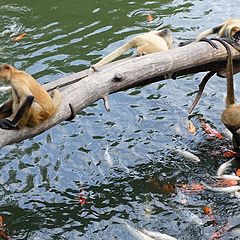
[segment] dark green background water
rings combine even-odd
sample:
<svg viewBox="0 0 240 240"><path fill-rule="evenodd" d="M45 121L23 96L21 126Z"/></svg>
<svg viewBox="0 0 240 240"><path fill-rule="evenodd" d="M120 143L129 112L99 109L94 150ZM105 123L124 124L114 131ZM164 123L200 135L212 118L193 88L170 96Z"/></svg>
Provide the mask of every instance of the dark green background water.
<svg viewBox="0 0 240 240"><path fill-rule="evenodd" d="M208 137L203 132L197 119L192 119L198 128L196 136L189 134L186 129L187 109L194 97L194 93L203 74L201 73L191 76L182 77L176 81L166 81L116 94L110 96L111 112L106 112L101 101L93 104L77 115L73 122L65 122L41 135L29 140L3 148L0 153L0 213L3 217L10 235L17 239L109 239L134 239L122 222L121 218L134 228L144 228L169 234L179 239L210 239L211 235L226 222L232 227L239 224L239 199L226 194L219 194L208 192L189 194L174 193L170 194L162 193L160 189L150 182L153 177L163 183L195 183L215 175L219 165L226 160L222 155L221 148L230 146L230 139L208 141ZM158 1L95 1L91 0L45 1L1 0L0 9L0 62L7 62L30 73L42 83L48 82L84 69L118 47L135 34L153 29L161 23L173 30L175 47L181 41L193 37L200 31L221 23L226 16L239 17L239 1L194 1L182 0L170 1L166 0ZM196 110L201 115L221 132L225 131L219 117L224 107L225 81L216 77L207 84L203 99ZM191 162L172 152L175 147L186 149L198 155L202 161L198 164ZM220 226L213 226L202 212L202 205L211 204ZM12 42L11 37L27 31L27 36L18 43ZM149 12L156 18L148 27L146 16ZM80 193L87 199L87 204L81 205L78 201ZM223 239L231 239L230 233L224 233ZM237 87L238 97L240 93Z"/></svg>

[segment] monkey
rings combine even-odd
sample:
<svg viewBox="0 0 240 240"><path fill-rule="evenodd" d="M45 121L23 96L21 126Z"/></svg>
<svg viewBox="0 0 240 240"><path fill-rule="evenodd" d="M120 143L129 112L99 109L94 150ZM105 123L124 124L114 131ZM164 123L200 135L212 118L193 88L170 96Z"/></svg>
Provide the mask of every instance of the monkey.
<svg viewBox="0 0 240 240"><path fill-rule="evenodd" d="M209 72L205 77L201 83L199 87L199 93L194 102L190 110L192 111L197 102L200 98L203 91L205 85L210 78L216 73L220 76L227 77L227 92L225 100L226 107L225 108L221 115L221 121L232 134L232 140L234 151L240 154L240 105L235 103L234 83L233 76L234 73L232 56L230 48L228 44L240 51L239 43L240 39L240 19L227 19L224 23L212 29L207 30L199 34L195 39L198 40L209 35L213 33L217 33L220 38L213 38L209 40L216 40L223 44L227 52L228 57L227 58L227 62L226 71L222 72ZM240 161L239 155L235 157L237 161Z"/></svg>
<svg viewBox="0 0 240 240"><path fill-rule="evenodd" d="M11 98L4 103L0 108L0 128L5 129L11 130L15 130L20 129L24 127L34 127L55 114L59 108L61 101L61 95L59 91L55 89L49 94L32 76L25 72L17 69L12 66L8 64L0 64L0 79L1 81L9 83L12 89L12 94ZM6 118L10 117L10 119Z"/></svg>
<svg viewBox="0 0 240 240"><path fill-rule="evenodd" d="M91 66L94 70L101 66L102 66L112 61L123 54L124 53L128 50L132 48L136 48L137 52L137 56L140 56L148 54L167 50L171 48L172 48L172 33L170 29L164 29L162 30L156 31L152 31L141 34L134 37L129 41L122 46L111 53L105 57L95 64Z"/></svg>
<svg viewBox="0 0 240 240"><path fill-rule="evenodd" d="M232 69L233 69L233 63L231 55L231 52L228 46L225 42L226 42L239 51L240 51L240 19L236 19L228 18L225 22L211 29L209 29L197 35L195 39L195 41L205 40L209 43L214 47L217 48L215 44L212 43L212 39L218 41L223 44L226 49L228 53L228 60L227 65L229 65L229 69ZM205 75L202 81L199 86L199 91L195 99L188 112L191 114L194 108L197 104L200 99L205 86L208 81L216 72L219 77L225 77L231 73L225 72L226 71L217 72L211 71ZM205 39L208 36L212 34L216 34L220 37L218 38ZM233 70L232 70L232 74L233 74ZM227 71L229 71L228 68Z"/></svg>
<svg viewBox="0 0 240 240"><path fill-rule="evenodd" d="M230 53L227 69L227 92L225 101L226 107L221 116L221 120L226 127L232 134L232 139L234 150L235 152L240 153L239 149L240 143L240 105L235 103L234 83L233 78L233 71L232 58ZM239 157L236 159L240 160Z"/></svg>
<svg viewBox="0 0 240 240"><path fill-rule="evenodd" d="M237 42L240 40L240 19L238 19L228 18L225 22L211 29L209 29L198 34L196 38L195 37L195 41L198 41L212 34L217 34L220 38L223 37L229 38Z"/></svg>

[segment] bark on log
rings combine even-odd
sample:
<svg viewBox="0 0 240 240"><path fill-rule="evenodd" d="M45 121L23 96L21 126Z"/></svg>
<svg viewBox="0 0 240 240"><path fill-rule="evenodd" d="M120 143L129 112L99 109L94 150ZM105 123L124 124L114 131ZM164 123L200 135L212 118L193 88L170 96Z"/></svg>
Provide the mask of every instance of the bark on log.
<svg viewBox="0 0 240 240"><path fill-rule="evenodd" d="M102 67L96 72L89 70L85 70L44 85L47 90L51 90L57 87L62 92L63 100L60 109L56 115L35 128L25 128L21 130L4 130L0 129L0 148L6 145L18 142L37 135L67 119L71 113L69 103L71 103L75 110L79 111L85 108L89 105L109 94L131 88L137 86L143 85L162 80L167 78L174 74L178 76L203 71L216 71L225 69L227 54L225 48L217 41L218 50L214 49L207 42L198 42L182 47L172 49L168 51L146 55L146 56L117 61L106 65ZM240 66L240 53L231 47L235 66L234 68L238 70Z"/></svg>

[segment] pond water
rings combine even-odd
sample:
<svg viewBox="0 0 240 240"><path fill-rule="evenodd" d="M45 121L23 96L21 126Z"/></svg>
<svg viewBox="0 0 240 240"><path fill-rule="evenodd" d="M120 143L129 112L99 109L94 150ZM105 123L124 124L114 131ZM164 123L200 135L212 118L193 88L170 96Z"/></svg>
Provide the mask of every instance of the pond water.
<svg viewBox="0 0 240 240"><path fill-rule="evenodd" d="M178 239L213 239L213 234L227 226L233 231L222 230L221 239L240 239L239 199L229 194L221 194L208 191L190 191L172 190L173 186L185 184L197 184L215 175L219 165L228 160L223 156L222 149L231 147L231 142L228 136L221 140L212 139L202 130L197 116L191 119L198 128L195 136L186 131L187 110L193 100L200 81L204 74L200 73L179 78L175 81L169 80L111 95L109 99L112 111L106 112L101 101L93 104L79 113L73 122L65 122L34 138L1 149L0 156L0 214L4 219L8 233L14 239L137 239L132 230L142 228L171 235ZM118 47L135 34L153 29L161 25L169 28L173 31L175 47L180 42L193 37L202 30L215 26L224 21L226 17L239 17L239 2L223 0L215 1L188 0L134 1L115 0L111 1L84 1L78 0L58 1L45 1L2 0L0 8L0 62L7 62L30 73L42 84L87 68ZM213 76L207 86L202 99L195 112L220 132L226 132L219 116L224 108L225 80ZM183 149L195 153L201 160L200 164L186 160L175 148ZM211 207L217 224L213 224L211 216L205 215L202 209L206 205ZM24 32L28 34L19 42L14 42L11 38ZM151 23L147 23L146 18L149 13L155 17ZM235 93L240 96L238 87ZM7 97L2 95L1 100Z"/></svg>

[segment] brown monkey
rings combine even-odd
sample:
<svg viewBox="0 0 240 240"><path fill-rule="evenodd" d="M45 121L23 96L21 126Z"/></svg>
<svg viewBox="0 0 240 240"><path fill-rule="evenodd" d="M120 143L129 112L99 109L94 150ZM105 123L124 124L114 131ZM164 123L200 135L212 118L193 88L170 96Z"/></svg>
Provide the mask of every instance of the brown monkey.
<svg viewBox="0 0 240 240"><path fill-rule="evenodd" d="M12 97L0 107L0 128L7 129L18 129L24 127L24 126L33 127L54 115L60 106L61 98L60 92L57 90L52 91L50 96L44 88L31 76L25 72L16 69L12 66L7 64L2 64L0 67L0 80L6 82L10 84L12 88ZM10 116L11 120L5 118Z"/></svg>
<svg viewBox="0 0 240 240"><path fill-rule="evenodd" d="M228 57L230 58L228 62L227 71L227 93L225 102L226 104L226 108L223 112L221 116L221 119L224 124L232 134L232 138L234 149L235 151L239 153L240 139L240 105L235 103L234 85L233 78L233 66L232 62L231 53Z"/></svg>
<svg viewBox="0 0 240 240"><path fill-rule="evenodd" d="M162 29L164 30L156 31L152 31L141 34L134 37L129 41L122 46L111 53L94 65L91 67L94 69L104 65L112 61L123 54L124 53L128 50L132 48L136 48L137 52L138 57L139 56L156 52L168 50L168 49L172 48L172 34L170 29Z"/></svg>

